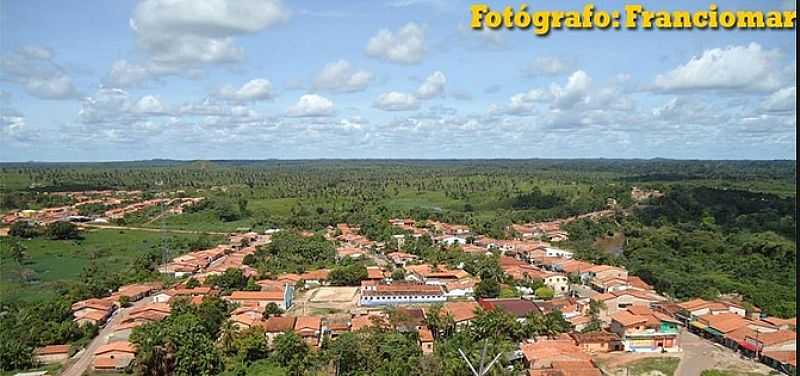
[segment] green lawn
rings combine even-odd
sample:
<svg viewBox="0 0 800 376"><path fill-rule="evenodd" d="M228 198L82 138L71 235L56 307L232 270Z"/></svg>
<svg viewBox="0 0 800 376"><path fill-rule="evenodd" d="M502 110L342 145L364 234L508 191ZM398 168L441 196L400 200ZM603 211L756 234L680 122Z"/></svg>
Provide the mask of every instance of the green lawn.
<svg viewBox="0 0 800 376"><path fill-rule="evenodd" d="M159 249L163 242L168 245L172 253L176 254L186 251L187 244L201 236L185 234L165 234L153 232L102 229L84 232L82 240L59 241L44 239L20 240L26 248L27 259L20 265L8 258L0 258L0 299L5 301L24 300L34 300L51 296L57 294L56 288L68 282L77 280L92 253L96 254L98 264L104 271L117 272L129 267L131 261L139 254L150 249ZM11 238L0 238L0 248L8 247Z"/></svg>
<svg viewBox="0 0 800 376"><path fill-rule="evenodd" d="M654 371L657 371L667 376L673 376L679 364L680 359L676 357L653 357L651 358L647 358L628 363L624 366L628 369L630 376L646 376L644 375L655 376Z"/></svg>

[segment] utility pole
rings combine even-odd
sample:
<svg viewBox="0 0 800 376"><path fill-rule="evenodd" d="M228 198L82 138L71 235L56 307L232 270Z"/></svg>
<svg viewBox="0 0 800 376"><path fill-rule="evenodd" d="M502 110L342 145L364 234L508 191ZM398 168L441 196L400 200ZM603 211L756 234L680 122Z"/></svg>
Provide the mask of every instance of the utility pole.
<svg viewBox="0 0 800 376"><path fill-rule="evenodd" d="M479 368L476 370L472 363L463 351L459 347L458 351L468 366L473 376L483 376L487 375L490 370L499 359L503 352L497 354L492 361L485 365L487 347L489 343L485 339L479 362Z"/></svg>

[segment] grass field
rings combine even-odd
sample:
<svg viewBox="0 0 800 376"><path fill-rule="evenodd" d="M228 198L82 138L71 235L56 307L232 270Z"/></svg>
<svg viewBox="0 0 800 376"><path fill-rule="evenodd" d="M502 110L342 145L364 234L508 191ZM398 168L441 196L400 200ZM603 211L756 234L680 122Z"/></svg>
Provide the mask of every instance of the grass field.
<svg viewBox="0 0 800 376"><path fill-rule="evenodd" d="M112 230L94 230L83 233L83 239L63 241L43 239L22 240L27 256L22 265L18 264L13 260L6 258L0 259L0 296L3 301L25 300L30 301L49 297L57 294L56 288L72 281L78 280L83 269L87 265L92 254L96 254L98 266L107 272L117 272L129 267L130 263L138 255L150 249L159 249L163 242L169 245L173 253L186 252L186 244L197 239L201 235L177 234L164 234L155 232ZM0 239L0 248L8 247L11 240L5 237Z"/></svg>
<svg viewBox="0 0 800 376"><path fill-rule="evenodd" d="M647 358L628 363L625 366L628 370L630 376L656 376L660 374L667 376L673 376L680 362L680 358L674 357L654 357L652 358Z"/></svg>

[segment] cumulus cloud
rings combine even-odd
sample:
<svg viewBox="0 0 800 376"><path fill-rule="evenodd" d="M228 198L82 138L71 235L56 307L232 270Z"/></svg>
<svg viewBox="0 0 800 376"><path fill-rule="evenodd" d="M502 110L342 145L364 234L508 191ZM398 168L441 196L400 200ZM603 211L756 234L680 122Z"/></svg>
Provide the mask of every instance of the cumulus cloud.
<svg viewBox="0 0 800 376"><path fill-rule="evenodd" d="M532 89L527 92L514 95L510 98L510 102L506 111L510 114L519 114L530 113L535 109L536 105L544 102L551 98L549 94L543 90L539 89Z"/></svg>
<svg viewBox="0 0 800 376"><path fill-rule="evenodd" d="M763 109L768 112L791 112L796 111L796 86L792 86L781 89L771 94L763 101L762 106Z"/></svg>
<svg viewBox="0 0 800 376"><path fill-rule="evenodd" d="M565 109L570 108L581 102L586 100L589 94L589 90L591 83L591 79L587 73L581 70L580 70L573 73L568 79L566 85L562 87L558 85L554 84L551 87L551 93L554 99L554 105L559 108Z"/></svg>
<svg viewBox="0 0 800 376"><path fill-rule="evenodd" d="M368 41L366 52L369 56L379 58L389 62L401 64L416 64L421 62L425 54L425 34L423 28L412 22L405 25L398 30L393 32L387 29L382 29Z"/></svg>
<svg viewBox="0 0 800 376"><path fill-rule="evenodd" d="M16 51L0 57L0 79L22 86L29 95L43 99L75 99L79 95L73 81L64 68L53 60L54 53L46 48L35 46L26 46Z"/></svg>
<svg viewBox="0 0 800 376"><path fill-rule="evenodd" d="M355 69L350 62L343 60L339 60L328 64L318 73L313 82L314 88L320 90L328 90L338 92L355 92L365 90L374 77L369 71Z"/></svg>
<svg viewBox="0 0 800 376"><path fill-rule="evenodd" d="M447 80L445 75L440 71L436 71L426 78L422 84L417 90L417 98L422 99L429 99L434 97L441 96L444 92L445 87Z"/></svg>
<svg viewBox="0 0 800 376"><path fill-rule="evenodd" d="M570 63L556 57L550 56L542 56L536 58L527 65L523 73L527 76L531 77L544 76L551 76L563 74L569 72L572 66Z"/></svg>
<svg viewBox="0 0 800 376"><path fill-rule="evenodd" d="M145 0L138 3L129 22L131 28L136 34L138 46L143 49L149 59L147 63L139 65L126 65L119 63L115 72L113 67L109 80L127 86L138 80L149 78L161 74L181 74L187 69L195 69L202 65L238 62L244 58L244 50L236 44L235 37L257 32L285 21L289 18L290 12L285 8L280 0L214 0L204 1L201 6L190 0Z"/></svg>
<svg viewBox="0 0 800 376"><path fill-rule="evenodd" d="M392 91L380 95L374 103L374 107L386 111L408 111L415 110L419 107L417 99L415 96L410 94Z"/></svg>
<svg viewBox="0 0 800 376"><path fill-rule="evenodd" d="M782 53L778 50L771 50L765 49L757 43L751 43L745 46L731 46L706 50L699 56L692 57L689 62L663 74L657 75L654 86L658 89L668 91L695 90L734 90L767 91L777 89L785 83L783 75L785 71L781 65Z"/></svg>
<svg viewBox="0 0 800 376"><path fill-rule="evenodd" d="M148 95L139 99L133 106L131 110L136 113L151 114L157 114L166 112L166 108L164 106L155 96Z"/></svg>
<svg viewBox="0 0 800 376"><path fill-rule="evenodd" d="M334 114L334 103L330 100L324 97L314 94L308 94L300 97L297 103L287 109L287 115L293 117L315 117L330 116Z"/></svg>
<svg viewBox="0 0 800 376"><path fill-rule="evenodd" d="M219 90L218 95L223 98L240 102L269 100L273 98L272 85L270 81L266 79L254 79L247 82L238 89L230 86L226 86Z"/></svg>

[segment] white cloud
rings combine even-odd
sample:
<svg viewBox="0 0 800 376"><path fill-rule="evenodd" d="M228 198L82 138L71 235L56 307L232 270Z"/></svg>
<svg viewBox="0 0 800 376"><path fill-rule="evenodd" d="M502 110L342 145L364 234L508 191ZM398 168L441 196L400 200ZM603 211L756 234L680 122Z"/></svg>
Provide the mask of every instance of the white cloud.
<svg viewBox="0 0 800 376"><path fill-rule="evenodd" d="M789 112L796 111L796 86L782 88L768 96L762 103L762 107L765 111L772 112Z"/></svg>
<svg viewBox="0 0 800 376"><path fill-rule="evenodd" d="M527 92L514 95L510 98L510 103L506 112L513 114L518 114L529 113L534 110L536 105L542 103L551 98L549 94L542 90L538 89L532 89Z"/></svg>
<svg viewBox="0 0 800 376"><path fill-rule="evenodd" d="M197 65L235 62L244 59L244 50L235 43L234 36L253 33L288 20L289 13L280 0L238 0L234 1L218 0L204 1L200 4L190 0L144 0L137 5L129 22L131 28L136 32L138 44L149 55L152 64L158 65L160 69L175 72L186 66L192 67Z"/></svg>
<svg viewBox="0 0 800 376"><path fill-rule="evenodd" d="M570 108L581 102L586 101L589 94L589 90L591 83L591 79L587 73L581 70L579 70L570 75L567 83L563 88L555 84L551 85L551 93L554 99L554 105L559 108L565 109Z"/></svg>
<svg viewBox="0 0 800 376"><path fill-rule="evenodd" d="M321 90L327 90L341 92L354 92L361 91L367 88L373 77L371 73L364 70L356 70L347 60L341 60L327 64L316 76L313 83L314 88Z"/></svg>
<svg viewBox="0 0 800 376"><path fill-rule="evenodd" d="M389 62L404 64L416 64L421 62L425 53L425 39L424 30L420 26L412 22L405 25L395 32L386 29L382 29L374 36L369 40L366 49L366 53L370 56L382 59Z"/></svg>
<svg viewBox="0 0 800 376"><path fill-rule="evenodd" d="M564 61L556 57L548 56L541 56L543 57L538 57L528 64L524 71L525 75L532 77L541 76L551 76L566 73L571 69L571 64Z"/></svg>
<svg viewBox="0 0 800 376"><path fill-rule="evenodd" d="M70 77L63 75L58 75L51 77L31 77L27 79L24 85L28 93L34 96L44 99L66 99L75 98L77 92Z"/></svg>
<svg viewBox="0 0 800 376"><path fill-rule="evenodd" d="M272 89L272 85L270 81L266 79L254 79L247 82L237 89L229 86L224 87L218 91L219 96L230 100L243 102L246 101L253 101L268 100L273 98Z"/></svg>
<svg viewBox="0 0 800 376"><path fill-rule="evenodd" d="M26 46L16 51L0 57L0 81L7 81L22 86L29 95L44 99L75 99L79 95L71 77L67 74L66 70L53 60L53 52L46 48L34 46Z"/></svg>
<svg viewBox="0 0 800 376"><path fill-rule="evenodd" d="M130 63L125 60L118 60L113 63L110 73L103 81L109 86L119 88L125 88L134 86L151 78L154 72L153 72L147 67L143 65Z"/></svg>
<svg viewBox="0 0 800 376"><path fill-rule="evenodd" d="M782 54L777 50L766 50L756 43L751 43L746 46L733 46L705 50L701 56L692 57L689 62L663 74L658 75L655 80L656 88L669 91L690 90L754 90L763 91L776 89L786 83L782 74L786 70L779 64Z"/></svg>
<svg viewBox="0 0 800 376"><path fill-rule="evenodd" d="M434 97L441 96L444 92L445 87L447 80L445 75L440 71L436 71L426 78L426 79L422 84L417 90L417 97L420 99L429 99Z"/></svg>
<svg viewBox="0 0 800 376"><path fill-rule="evenodd" d="M163 113L167 110L158 99L153 96L149 95L143 97L134 104L131 110L133 112L147 114L156 114Z"/></svg>
<svg viewBox="0 0 800 376"><path fill-rule="evenodd" d="M308 94L300 97L297 103L289 108L287 111L287 115L293 117L311 117L330 116L334 114L334 103L330 100L324 97L314 94Z"/></svg>
<svg viewBox="0 0 800 376"><path fill-rule="evenodd" d="M392 91L380 95L374 104L374 107L386 111L408 111L417 109L419 106L416 97L410 94Z"/></svg>

